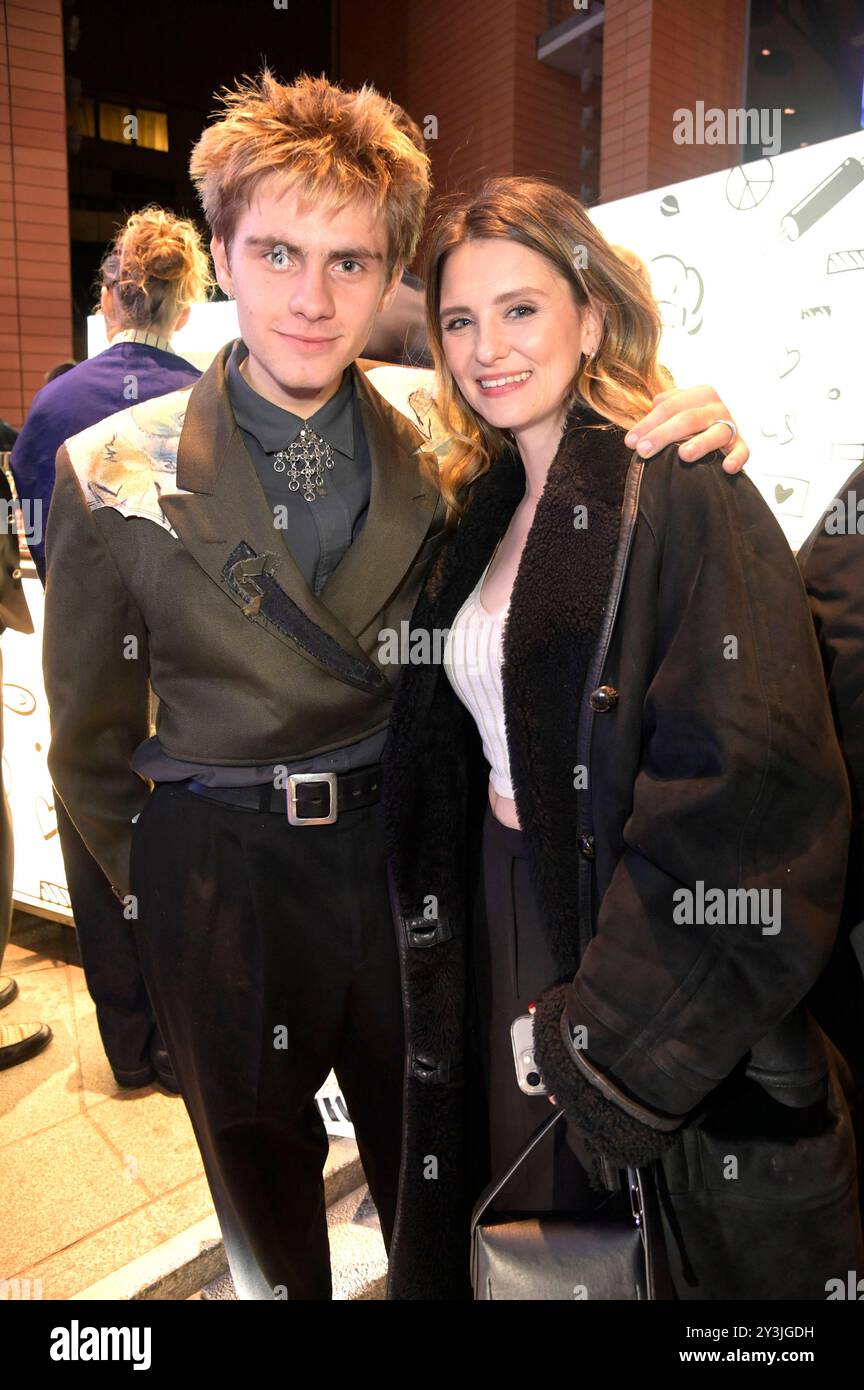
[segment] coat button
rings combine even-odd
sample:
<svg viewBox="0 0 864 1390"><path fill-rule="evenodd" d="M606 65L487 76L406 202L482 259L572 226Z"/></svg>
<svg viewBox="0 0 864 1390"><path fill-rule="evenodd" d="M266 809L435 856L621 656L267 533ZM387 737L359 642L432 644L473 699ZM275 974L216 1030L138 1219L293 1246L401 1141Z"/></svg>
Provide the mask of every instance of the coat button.
<svg viewBox="0 0 864 1390"><path fill-rule="evenodd" d="M411 1056L411 1071L414 1077L422 1081L434 1083L447 1083L450 1079L450 1067L447 1059L437 1059L414 1052Z"/></svg>
<svg viewBox="0 0 864 1390"><path fill-rule="evenodd" d="M593 710L600 712L606 712L614 708L619 698L618 691L612 686L604 685L593 691L590 697L590 703Z"/></svg>
<svg viewBox="0 0 864 1390"><path fill-rule="evenodd" d="M578 842L578 847L580 852L586 859L593 860L595 857L595 840L593 835L587 834L579 835Z"/></svg>

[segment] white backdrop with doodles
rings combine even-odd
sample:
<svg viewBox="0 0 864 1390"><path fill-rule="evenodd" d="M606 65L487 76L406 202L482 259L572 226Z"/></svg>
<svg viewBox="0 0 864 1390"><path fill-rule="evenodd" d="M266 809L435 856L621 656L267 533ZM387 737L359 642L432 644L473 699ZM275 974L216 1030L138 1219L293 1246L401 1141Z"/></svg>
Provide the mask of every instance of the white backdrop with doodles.
<svg viewBox="0 0 864 1390"><path fill-rule="evenodd" d="M681 386L707 382L719 390L753 452L747 470L776 514L792 547L797 550L848 476L864 461L864 131L592 208L591 218L611 243L631 248L647 263L664 324L661 358Z"/></svg>

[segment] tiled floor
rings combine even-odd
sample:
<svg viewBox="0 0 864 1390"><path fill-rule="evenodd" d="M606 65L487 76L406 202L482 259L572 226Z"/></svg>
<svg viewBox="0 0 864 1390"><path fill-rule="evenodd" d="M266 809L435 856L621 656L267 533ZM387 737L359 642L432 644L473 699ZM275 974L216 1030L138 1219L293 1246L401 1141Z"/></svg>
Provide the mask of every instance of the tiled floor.
<svg viewBox="0 0 864 1390"><path fill-rule="evenodd" d="M16 913L11 940L0 969L18 979L20 994L0 1015L2 1022L43 1021L55 1033L51 1043L30 1061L0 1072L0 1279L41 1280L41 1298L65 1300L213 1213L212 1203L183 1101L152 1086L129 1091L117 1087L102 1048L93 1004L87 992L73 928Z"/></svg>

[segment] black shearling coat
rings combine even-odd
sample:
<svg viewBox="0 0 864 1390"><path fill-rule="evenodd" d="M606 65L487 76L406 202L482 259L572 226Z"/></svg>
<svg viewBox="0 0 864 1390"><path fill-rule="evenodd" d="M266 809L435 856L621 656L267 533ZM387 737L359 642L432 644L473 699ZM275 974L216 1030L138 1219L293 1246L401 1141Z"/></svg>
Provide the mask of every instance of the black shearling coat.
<svg viewBox="0 0 864 1390"><path fill-rule="evenodd" d="M588 1083L600 1105L662 1141L655 1169L675 1290L678 1298L825 1298L825 1281L862 1265L855 1150L847 1100L848 1066L803 1004L834 948L847 853L849 798L803 584L780 527L747 477L724 474L718 456L686 466L671 446L646 464L623 445L623 432L583 406L571 411L519 565L504 638L505 719L516 803L558 976L539 1000L536 1025L557 1032L559 1020L588 1028L585 1052L561 1048L561 1071L545 1079L564 1098ZM487 1178L470 967L470 931L488 774L475 727L438 663L405 667L385 756L385 794L406 1023L404 1150L387 1296L397 1299L469 1298L468 1234L470 1209ZM412 619L412 629L446 629L483 571L524 492L524 469L510 450L475 484L464 520L433 567ZM770 934L754 924L675 924L672 893L701 881L709 888L781 889L781 928Z"/></svg>
<svg viewBox="0 0 864 1390"><path fill-rule="evenodd" d="M838 941L831 961L811 999L814 1011L849 1061L854 1074L859 1153L864 1152L864 468L859 468L849 477L796 556L804 578L821 653L836 730L849 778L852 806L852 823L846 884Z"/></svg>

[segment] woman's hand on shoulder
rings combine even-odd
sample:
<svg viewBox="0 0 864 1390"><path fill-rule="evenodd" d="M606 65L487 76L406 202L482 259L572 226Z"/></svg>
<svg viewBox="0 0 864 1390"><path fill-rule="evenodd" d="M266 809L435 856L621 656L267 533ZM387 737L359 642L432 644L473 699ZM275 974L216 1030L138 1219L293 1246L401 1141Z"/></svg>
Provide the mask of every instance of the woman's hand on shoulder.
<svg viewBox="0 0 864 1390"><path fill-rule="evenodd" d="M738 473L749 459L750 451L745 441L738 435L730 448L730 430L723 421L733 420L729 410L712 386L698 386L690 388L666 390L654 396L651 411L634 425L624 439L628 447L637 448L640 455L648 459L670 444L680 440L685 441L679 449L679 456L687 462L695 462L717 449L724 453L723 470L729 473Z"/></svg>

